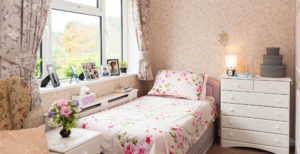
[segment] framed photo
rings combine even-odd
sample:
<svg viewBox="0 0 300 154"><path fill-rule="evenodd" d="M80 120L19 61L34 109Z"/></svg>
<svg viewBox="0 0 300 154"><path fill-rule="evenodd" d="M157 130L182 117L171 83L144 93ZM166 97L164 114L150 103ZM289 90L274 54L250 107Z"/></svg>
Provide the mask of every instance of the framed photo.
<svg viewBox="0 0 300 154"><path fill-rule="evenodd" d="M110 74L113 75L120 75L120 72L118 59L107 59L107 63L110 67Z"/></svg>
<svg viewBox="0 0 300 154"><path fill-rule="evenodd" d="M79 82L79 77L77 73L76 74L76 70L74 66L71 66L72 74L72 76L70 82L71 84L73 79L73 77L78 85Z"/></svg>
<svg viewBox="0 0 300 154"><path fill-rule="evenodd" d="M93 62L89 63L83 63L81 64L82 66L83 73L86 79L86 80L90 80L97 79L99 78L99 74L95 63Z"/></svg>
<svg viewBox="0 0 300 154"><path fill-rule="evenodd" d="M56 72L55 68L53 64L49 64L47 65L46 65L48 73L50 77L51 82L53 86L53 87L57 87L60 86L60 82Z"/></svg>
<svg viewBox="0 0 300 154"><path fill-rule="evenodd" d="M106 77L110 76L110 66L108 65L102 65L101 68L101 75L102 77Z"/></svg>

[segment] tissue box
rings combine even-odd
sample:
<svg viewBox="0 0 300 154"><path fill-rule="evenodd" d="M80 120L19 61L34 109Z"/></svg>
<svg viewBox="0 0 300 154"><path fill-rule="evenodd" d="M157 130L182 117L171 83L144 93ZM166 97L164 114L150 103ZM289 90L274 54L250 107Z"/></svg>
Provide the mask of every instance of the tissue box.
<svg viewBox="0 0 300 154"><path fill-rule="evenodd" d="M96 94L95 93L91 93L89 94L82 95L76 96L72 96L72 100L76 101L77 100L80 104L82 109L86 108L90 106L95 102L96 98Z"/></svg>

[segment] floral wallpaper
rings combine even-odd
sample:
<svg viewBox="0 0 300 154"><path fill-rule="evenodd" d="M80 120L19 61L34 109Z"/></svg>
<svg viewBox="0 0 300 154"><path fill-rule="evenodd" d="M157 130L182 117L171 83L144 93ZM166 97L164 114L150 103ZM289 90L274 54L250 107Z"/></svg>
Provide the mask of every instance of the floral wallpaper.
<svg viewBox="0 0 300 154"><path fill-rule="evenodd" d="M296 0L151 0L151 9L150 44L151 48L150 57L154 76L160 69L167 69L188 70L196 72L205 72L216 78L220 78L225 72L225 54L235 54L238 58L238 72L244 72L250 56L252 56L254 64L254 70L256 74L260 74L260 66L263 62L263 56L266 52L266 47L281 47L280 53L283 55L283 63L287 65L287 75L294 80L295 68L295 16ZM228 33L228 39L225 47L219 42L218 35L223 32ZM292 98L291 109L294 109L294 89L290 97ZM294 110L291 110L291 121L294 121ZM294 124L292 124L290 129L294 130Z"/></svg>

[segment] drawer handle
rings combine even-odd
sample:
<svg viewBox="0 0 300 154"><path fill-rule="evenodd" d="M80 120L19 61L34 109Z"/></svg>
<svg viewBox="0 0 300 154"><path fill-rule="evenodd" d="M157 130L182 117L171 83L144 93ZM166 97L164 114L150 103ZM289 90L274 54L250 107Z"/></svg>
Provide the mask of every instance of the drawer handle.
<svg viewBox="0 0 300 154"><path fill-rule="evenodd" d="M275 129L280 130L280 127L276 125L275 126L274 125Z"/></svg>
<svg viewBox="0 0 300 154"><path fill-rule="evenodd" d="M233 137L233 133L230 133L229 136L232 137Z"/></svg>
<svg viewBox="0 0 300 154"><path fill-rule="evenodd" d="M274 142L279 143L279 140L278 139L274 139Z"/></svg>
<svg viewBox="0 0 300 154"><path fill-rule="evenodd" d="M272 84L270 87L270 89L274 89L275 88Z"/></svg>
<svg viewBox="0 0 300 154"><path fill-rule="evenodd" d="M276 112L275 114L276 116L280 116L280 113Z"/></svg>
<svg viewBox="0 0 300 154"><path fill-rule="evenodd" d="M233 96L229 96L229 99L234 99L234 97Z"/></svg>
<svg viewBox="0 0 300 154"><path fill-rule="evenodd" d="M234 109L230 108L229 109L230 112L234 112Z"/></svg>
<svg viewBox="0 0 300 154"><path fill-rule="evenodd" d="M230 119L229 124L233 124L233 121L231 120Z"/></svg>
<svg viewBox="0 0 300 154"><path fill-rule="evenodd" d="M275 100L276 103L280 103L280 100L278 99Z"/></svg>

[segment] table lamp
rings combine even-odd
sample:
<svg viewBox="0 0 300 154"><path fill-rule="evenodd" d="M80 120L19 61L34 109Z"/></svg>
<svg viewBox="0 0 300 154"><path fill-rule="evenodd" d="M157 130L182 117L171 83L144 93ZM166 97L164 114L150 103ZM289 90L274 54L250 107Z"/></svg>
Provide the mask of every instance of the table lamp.
<svg viewBox="0 0 300 154"><path fill-rule="evenodd" d="M236 69L237 63L237 56L235 55L226 55L225 59L227 70L227 75L230 76L234 76L236 72L235 67Z"/></svg>

